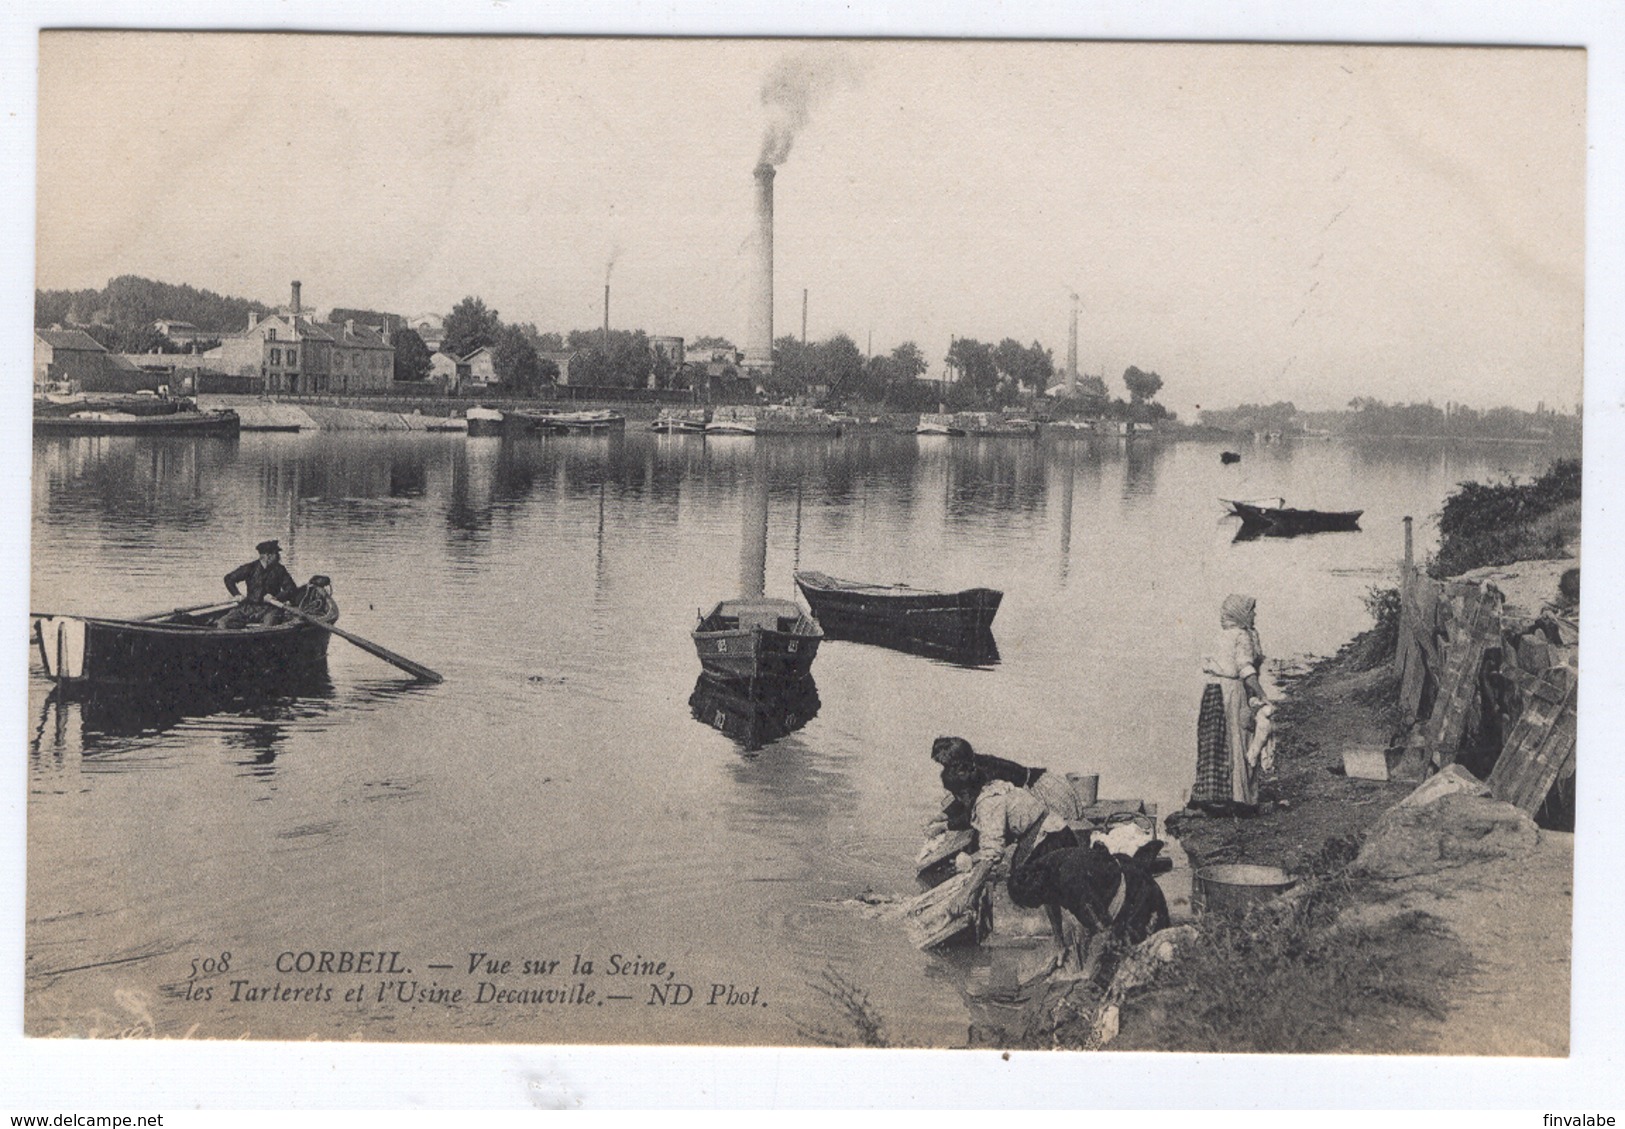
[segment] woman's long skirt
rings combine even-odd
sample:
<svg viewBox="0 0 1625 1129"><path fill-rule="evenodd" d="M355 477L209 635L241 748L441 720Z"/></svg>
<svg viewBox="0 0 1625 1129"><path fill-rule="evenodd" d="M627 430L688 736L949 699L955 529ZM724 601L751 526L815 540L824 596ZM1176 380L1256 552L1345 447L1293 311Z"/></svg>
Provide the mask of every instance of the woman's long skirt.
<svg viewBox="0 0 1625 1129"><path fill-rule="evenodd" d="M1198 718L1198 751L1196 777L1191 799L1193 803L1234 803L1252 805L1257 803L1256 788L1244 756L1251 724L1251 712L1247 707L1245 686L1238 680L1227 679L1222 682L1212 682L1205 687Z"/></svg>

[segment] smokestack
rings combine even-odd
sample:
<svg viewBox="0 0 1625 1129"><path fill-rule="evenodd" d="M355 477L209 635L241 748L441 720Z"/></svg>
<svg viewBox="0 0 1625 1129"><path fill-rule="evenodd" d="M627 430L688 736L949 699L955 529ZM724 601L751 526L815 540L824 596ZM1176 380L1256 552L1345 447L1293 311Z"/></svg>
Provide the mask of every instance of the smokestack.
<svg viewBox="0 0 1625 1129"><path fill-rule="evenodd" d="M1065 386L1069 395L1075 393L1078 375L1078 323L1079 301L1078 295L1072 294Z"/></svg>
<svg viewBox="0 0 1625 1129"><path fill-rule="evenodd" d="M301 313L301 284L298 280L291 282L291 310L292 314L297 315Z"/></svg>
<svg viewBox="0 0 1625 1129"><path fill-rule="evenodd" d="M609 336L610 328L609 315L610 285L606 282L604 289L604 312L603 335L603 348L607 356L609 349Z"/></svg>
<svg viewBox="0 0 1625 1129"><path fill-rule="evenodd" d="M801 337L802 344L805 345L807 341L808 292L808 288L804 288L803 293L802 314Z"/></svg>
<svg viewBox="0 0 1625 1129"><path fill-rule="evenodd" d="M749 368L771 371L773 355L773 187L775 168L764 161L757 165L753 174L756 181L757 253L754 278L752 282L745 352L745 365Z"/></svg>

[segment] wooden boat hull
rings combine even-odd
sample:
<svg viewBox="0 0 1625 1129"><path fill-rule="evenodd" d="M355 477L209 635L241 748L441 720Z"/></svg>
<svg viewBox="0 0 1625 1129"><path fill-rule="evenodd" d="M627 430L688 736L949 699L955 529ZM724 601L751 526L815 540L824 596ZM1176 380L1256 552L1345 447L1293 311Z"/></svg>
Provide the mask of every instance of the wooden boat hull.
<svg viewBox="0 0 1625 1129"><path fill-rule="evenodd" d="M186 435L229 436L238 434L241 428L240 418L234 410L207 412L177 412L160 415L129 415L111 419L115 413L88 416L34 415L33 432L37 435L61 435L76 436L99 435L121 436L138 435Z"/></svg>
<svg viewBox="0 0 1625 1129"><path fill-rule="evenodd" d="M145 692L162 699L224 694L262 684L286 682L289 677L324 667L331 634L304 621L238 630L222 629L188 617L172 617L152 622L85 617L46 617L36 620L35 638L46 674L64 688L117 692Z"/></svg>
<svg viewBox="0 0 1625 1129"><path fill-rule="evenodd" d="M836 578L818 572L804 571L795 574L795 580L818 621L833 638L839 633L856 641L896 645L910 651L905 642L923 643L972 656L997 657L990 630L1002 599L1002 592L987 588L974 588L956 592L942 592L896 585L873 585Z"/></svg>
<svg viewBox="0 0 1625 1129"><path fill-rule="evenodd" d="M1254 536L1292 536L1309 533L1347 531L1357 531L1363 511L1321 511L1296 509L1285 507L1264 507L1242 502L1225 500L1231 512L1242 521L1242 534L1252 530Z"/></svg>
<svg viewBox="0 0 1625 1129"><path fill-rule="evenodd" d="M691 634L704 672L716 678L732 682L771 680L787 681L807 677L824 634L816 620L790 601L761 599L724 601L702 618Z"/></svg>

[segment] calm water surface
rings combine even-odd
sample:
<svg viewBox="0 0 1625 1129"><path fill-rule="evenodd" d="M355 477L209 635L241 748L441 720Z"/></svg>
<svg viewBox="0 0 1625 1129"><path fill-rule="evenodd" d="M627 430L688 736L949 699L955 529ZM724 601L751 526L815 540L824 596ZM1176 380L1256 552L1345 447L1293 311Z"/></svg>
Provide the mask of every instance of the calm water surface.
<svg viewBox="0 0 1625 1129"><path fill-rule="evenodd" d="M223 595L220 576L275 535L295 576L332 575L347 628L443 672L444 685L416 686L376 659L335 640L326 681L308 695L193 717L146 717L53 700L34 660L31 680L27 1013L34 1033L545 1041L798 1042L811 1027L850 1032L818 985L829 971L865 989L896 1040L962 1045L970 1018L966 960L917 954L879 900L911 894L919 828L939 803L930 739L960 733L986 752L1101 777L1101 793L1181 805L1191 782L1200 657L1227 591L1257 595L1261 636L1271 657L1328 653L1368 623L1360 597L1393 577L1404 514L1416 514L1419 553L1435 541L1429 517L1457 481L1543 470L1552 453L1519 447L1310 443L1246 449L1242 464L1223 468L1213 444L938 439L878 434L840 438L703 439L635 434L509 441L426 435L244 435L240 440L54 439L34 442L32 607L37 611L133 615ZM793 597L793 569L939 588L1001 587L997 664L965 667L861 644L826 642L814 666L816 715L799 730L754 750L694 717L698 664L689 635L696 611L738 592L761 490L767 493L766 593ZM1272 495L1317 508L1366 510L1362 533L1236 543L1216 499ZM282 950L399 950L401 975L278 975ZM512 989L592 987L593 1003L437 1003L429 985L475 987L482 978ZM652 975L607 976L612 958L661 962L696 994L686 1007L648 1005ZM332 1001L231 999L235 981L335 988ZM233 969L191 983L210 1000L185 999L192 960L225 952ZM468 974L471 951L514 962L508 974ZM416 982L420 994L376 999L380 982ZM543 976L518 973L523 960L561 962ZM697 697L708 722L734 708ZM570 976L576 954L595 962L592 977Z"/></svg>

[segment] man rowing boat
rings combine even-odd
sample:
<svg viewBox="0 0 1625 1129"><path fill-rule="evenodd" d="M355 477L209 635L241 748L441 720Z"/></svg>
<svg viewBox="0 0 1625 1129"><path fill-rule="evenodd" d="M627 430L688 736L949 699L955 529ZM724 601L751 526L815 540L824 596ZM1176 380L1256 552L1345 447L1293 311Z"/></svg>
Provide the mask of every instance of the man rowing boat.
<svg viewBox="0 0 1625 1129"><path fill-rule="evenodd" d="M280 562L280 546L277 540L267 540L256 545L257 559L240 566L224 576L224 583L233 597L239 597L238 584L246 584L246 593L241 596L239 604L220 620L220 626L230 629L239 629L254 626L270 626L280 622L283 612L265 602L267 595L286 603L292 601L298 593L298 587L289 572Z"/></svg>

